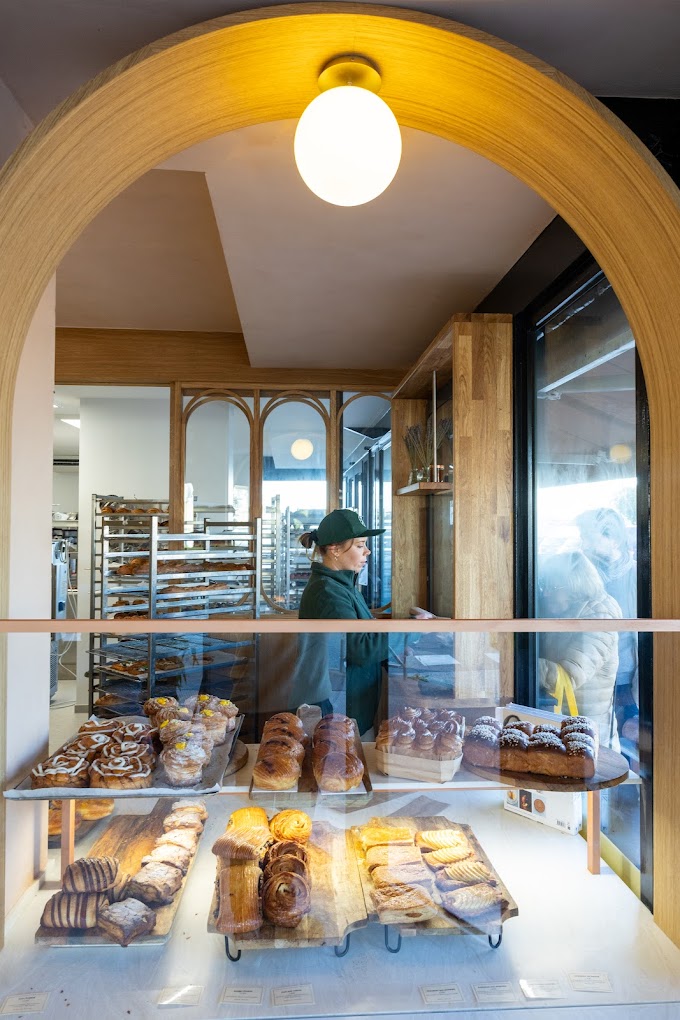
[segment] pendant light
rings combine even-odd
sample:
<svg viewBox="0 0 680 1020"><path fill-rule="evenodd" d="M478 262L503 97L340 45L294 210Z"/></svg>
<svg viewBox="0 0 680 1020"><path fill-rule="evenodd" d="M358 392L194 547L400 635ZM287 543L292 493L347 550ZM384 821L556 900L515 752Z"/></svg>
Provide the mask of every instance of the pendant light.
<svg viewBox="0 0 680 1020"><path fill-rule="evenodd" d="M319 77L320 95L313 100L302 114L295 133L294 154L299 173L310 190L325 202L341 206L357 206L372 201L388 187L397 172L401 156L401 135L396 118L385 102L376 95L381 86L381 78L376 68L366 57L347 55L335 58L325 65Z"/></svg>

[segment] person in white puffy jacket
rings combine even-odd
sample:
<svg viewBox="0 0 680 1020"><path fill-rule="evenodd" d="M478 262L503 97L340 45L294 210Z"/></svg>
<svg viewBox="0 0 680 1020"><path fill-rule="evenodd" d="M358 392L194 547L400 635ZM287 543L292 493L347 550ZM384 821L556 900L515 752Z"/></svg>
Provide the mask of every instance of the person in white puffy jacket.
<svg viewBox="0 0 680 1020"><path fill-rule="evenodd" d="M565 631L541 634L539 644L539 682L543 691L553 697L558 686L559 666L566 671L574 691L578 713L589 717L598 724L601 744L618 751L620 745L613 706L615 681L618 667L618 633L612 632L581 633ZM619 605L606 591L597 570L582 552L572 551L546 557L539 565L539 616L572 619L620 619L622 614Z"/></svg>

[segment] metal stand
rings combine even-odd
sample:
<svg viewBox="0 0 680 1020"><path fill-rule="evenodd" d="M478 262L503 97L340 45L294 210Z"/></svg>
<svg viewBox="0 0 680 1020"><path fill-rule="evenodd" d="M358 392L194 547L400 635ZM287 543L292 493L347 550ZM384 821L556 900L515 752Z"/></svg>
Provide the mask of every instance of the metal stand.
<svg viewBox="0 0 680 1020"><path fill-rule="evenodd" d="M229 940L228 936L225 936L225 949L226 955L230 961L235 962L239 961L241 957L241 952L239 949L234 957L230 951Z"/></svg>
<svg viewBox="0 0 680 1020"><path fill-rule="evenodd" d="M491 948L496 949L500 947L502 941L503 935L503 931L502 926L497 936L496 941L494 941L494 937L492 935L488 935L488 941Z"/></svg>
<svg viewBox="0 0 680 1020"><path fill-rule="evenodd" d="M397 954L401 950L402 938L401 934L398 934L398 940L395 948L391 947L389 943L389 926L385 924L384 929L384 936L385 946L388 951L393 954Z"/></svg>
<svg viewBox="0 0 680 1020"><path fill-rule="evenodd" d="M341 946L334 946L334 952L337 958L341 958L347 955L350 947L350 934L346 935Z"/></svg>

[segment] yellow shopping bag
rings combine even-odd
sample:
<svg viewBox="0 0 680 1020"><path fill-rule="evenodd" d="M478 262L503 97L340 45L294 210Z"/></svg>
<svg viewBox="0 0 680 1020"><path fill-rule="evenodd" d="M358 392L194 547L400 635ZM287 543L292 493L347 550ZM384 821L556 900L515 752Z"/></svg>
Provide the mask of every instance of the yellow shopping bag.
<svg viewBox="0 0 680 1020"><path fill-rule="evenodd" d="M561 665L557 664L557 680L553 696L556 700L556 704L553 711L558 714L563 714L562 709L563 702L566 697L568 712L569 716L575 716L579 714L575 695L572 683L568 673Z"/></svg>

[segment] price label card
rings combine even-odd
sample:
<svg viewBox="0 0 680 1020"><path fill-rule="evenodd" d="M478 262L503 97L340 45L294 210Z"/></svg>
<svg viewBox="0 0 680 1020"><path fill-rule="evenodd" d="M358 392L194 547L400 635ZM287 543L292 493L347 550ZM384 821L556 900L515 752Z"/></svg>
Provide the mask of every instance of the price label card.
<svg viewBox="0 0 680 1020"><path fill-rule="evenodd" d="M563 998L564 996L560 983L556 980L538 981L524 979L520 979L519 983L523 993L527 999L540 999Z"/></svg>
<svg viewBox="0 0 680 1020"><path fill-rule="evenodd" d="M45 1010L50 993L38 993L30 992L28 993L21 993L8 996L3 1000L0 1011L1 1015L32 1013L40 1013Z"/></svg>
<svg viewBox="0 0 680 1020"><path fill-rule="evenodd" d="M273 1004L278 1006L295 1005L311 1005L315 1004L313 988L311 984L304 984L302 985L291 986L272 989L272 1000Z"/></svg>
<svg viewBox="0 0 680 1020"><path fill-rule="evenodd" d="M612 986L607 972L574 972L569 974L569 981L573 990L602 993L612 992Z"/></svg>
<svg viewBox="0 0 680 1020"><path fill-rule="evenodd" d="M223 990L222 996L219 1004L242 1003L240 1004L258 1005L262 1004L263 992L262 986L226 986Z"/></svg>
<svg viewBox="0 0 680 1020"><path fill-rule="evenodd" d="M516 995L511 982L494 982L488 983L476 984L472 986L477 1002L484 1003L511 1002L516 1000Z"/></svg>
<svg viewBox="0 0 680 1020"><path fill-rule="evenodd" d="M182 986L164 988L159 995L157 1002L158 1006L190 1006L199 1005L203 990L203 986L197 985L186 985Z"/></svg>
<svg viewBox="0 0 680 1020"><path fill-rule="evenodd" d="M464 997L458 984L452 983L427 986L420 986L420 993L424 1003L428 1005L447 1004L459 1003L464 1001Z"/></svg>

